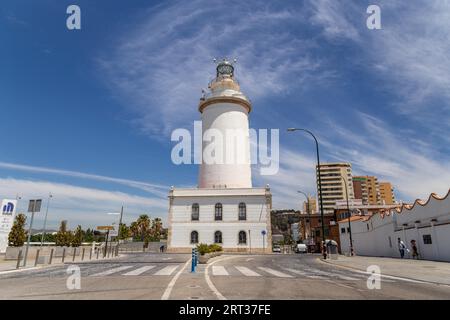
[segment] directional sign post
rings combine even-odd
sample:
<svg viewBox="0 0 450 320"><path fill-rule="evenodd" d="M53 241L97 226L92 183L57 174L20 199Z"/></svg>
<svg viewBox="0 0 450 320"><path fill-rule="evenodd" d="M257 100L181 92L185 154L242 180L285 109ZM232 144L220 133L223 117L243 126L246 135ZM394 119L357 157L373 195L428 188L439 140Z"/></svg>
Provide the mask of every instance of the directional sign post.
<svg viewBox="0 0 450 320"><path fill-rule="evenodd" d="M109 235L111 230L114 230L114 227L112 226L98 226L97 229L98 230L100 231L105 230L107 231L106 235L105 246L105 250L103 256L104 258L106 255L107 251L108 239L110 235Z"/></svg>
<svg viewBox="0 0 450 320"><path fill-rule="evenodd" d="M42 199L34 199L36 200L31 200L29 201L28 212L32 213L29 229L28 234L27 244L25 252L24 260L23 264L24 268L26 265L29 248L30 243L32 226L35 212L40 212L42 201Z"/></svg>

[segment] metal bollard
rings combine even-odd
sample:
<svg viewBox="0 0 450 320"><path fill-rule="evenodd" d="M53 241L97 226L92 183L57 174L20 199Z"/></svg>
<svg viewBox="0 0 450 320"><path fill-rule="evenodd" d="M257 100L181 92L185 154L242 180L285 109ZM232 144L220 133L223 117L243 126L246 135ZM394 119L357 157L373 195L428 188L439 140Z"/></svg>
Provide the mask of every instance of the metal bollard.
<svg viewBox="0 0 450 320"><path fill-rule="evenodd" d="M99 256L99 249L97 249L97 255L96 259L98 260Z"/></svg>
<svg viewBox="0 0 450 320"><path fill-rule="evenodd" d="M16 269L19 269L21 260L22 258L22 250L20 250L18 254L17 265L16 264Z"/></svg>
<svg viewBox="0 0 450 320"><path fill-rule="evenodd" d="M75 261L76 251L77 248L75 246L73 249L73 257L72 261L74 262Z"/></svg>
<svg viewBox="0 0 450 320"><path fill-rule="evenodd" d="M90 248L90 251L89 260L93 259L92 258L92 248Z"/></svg>
<svg viewBox="0 0 450 320"><path fill-rule="evenodd" d="M66 248L63 248L62 261L63 264L65 259L65 254Z"/></svg>
<svg viewBox="0 0 450 320"><path fill-rule="evenodd" d="M37 249L36 253L35 262L34 266L36 267L37 266L39 257L40 249Z"/></svg>
<svg viewBox="0 0 450 320"><path fill-rule="evenodd" d="M191 273L195 273L195 248L193 248L192 251L191 267Z"/></svg>
<svg viewBox="0 0 450 320"><path fill-rule="evenodd" d="M50 253L49 264L53 263L52 262L53 257L54 249L52 248Z"/></svg>
<svg viewBox="0 0 450 320"><path fill-rule="evenodd" d="M196 247L195 249L195 264L196 268L198 264L198 251Z"/></svg>
<svg viewBox="0 0 450 320"><path fill-rule="evenodd" d="M82 257L81 259L83 262L85 253L85 248L83 248L82 253Z"/></svg>

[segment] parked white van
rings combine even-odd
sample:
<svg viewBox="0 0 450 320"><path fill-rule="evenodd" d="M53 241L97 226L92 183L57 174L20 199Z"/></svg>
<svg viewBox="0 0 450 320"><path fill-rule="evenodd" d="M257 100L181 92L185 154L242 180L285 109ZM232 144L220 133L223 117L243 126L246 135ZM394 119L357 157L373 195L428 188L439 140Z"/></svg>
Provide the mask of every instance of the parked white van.
<svg viewBox="0 0 450 320"><path fill-rule="evenodd" d="M298 253L307 253L307 248L306 244L297 244L295 248L295 252Z"/></svg>

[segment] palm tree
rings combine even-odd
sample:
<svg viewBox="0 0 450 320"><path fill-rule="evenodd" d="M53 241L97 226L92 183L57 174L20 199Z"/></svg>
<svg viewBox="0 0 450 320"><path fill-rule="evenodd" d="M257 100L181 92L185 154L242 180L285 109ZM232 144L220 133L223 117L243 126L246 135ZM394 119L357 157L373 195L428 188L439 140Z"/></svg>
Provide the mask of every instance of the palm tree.
<svg viewBox="0 0 450 320"><path fill-rule="evenodd" d="M139 217L136 221L131 224L130 229L132 234L134 238L138 238L142 241L144 241L149 231L150 227L151 221L148 215L144 214L139 216Z"/></svg>

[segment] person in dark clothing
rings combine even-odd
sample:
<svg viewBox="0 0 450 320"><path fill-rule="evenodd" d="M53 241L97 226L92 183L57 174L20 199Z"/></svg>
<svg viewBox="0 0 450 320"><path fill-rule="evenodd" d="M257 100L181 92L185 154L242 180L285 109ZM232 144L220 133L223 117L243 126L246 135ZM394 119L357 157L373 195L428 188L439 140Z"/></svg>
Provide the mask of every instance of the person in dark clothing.
<svg viewBox="0 0 450 320"><path fill-rule="evenodd" d="M415 240L411 240L412 255L413 259L419 259L419 255L417 245Z"/></svg>

